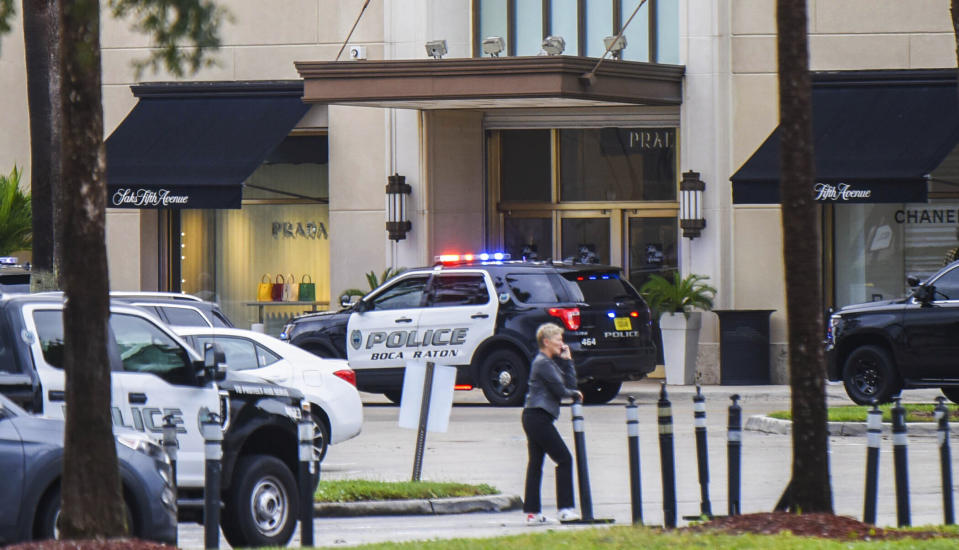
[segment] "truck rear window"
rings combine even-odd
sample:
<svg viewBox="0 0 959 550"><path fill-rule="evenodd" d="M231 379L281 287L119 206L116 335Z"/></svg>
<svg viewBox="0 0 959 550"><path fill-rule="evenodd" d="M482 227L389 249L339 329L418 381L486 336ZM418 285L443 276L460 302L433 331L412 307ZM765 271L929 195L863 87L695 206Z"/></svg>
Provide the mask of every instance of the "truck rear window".
<svg viewBox="0 0 959 550"><path fill-rule="evenodd" d="M635 288L626 281L622 280L616 273L573 273L563 273L564 278L572 283L570 290L575 301L584 301L590 303L605 303L625 299L642 300Z"/></svg>
<svg viewBox="0 0 959 550"><path fill-rule="evenodd" d="M515 274L507 274L506 281L517 300L523 303L554 303L560 301L554 288L547 274L543 273L519 273Z"/></svg>

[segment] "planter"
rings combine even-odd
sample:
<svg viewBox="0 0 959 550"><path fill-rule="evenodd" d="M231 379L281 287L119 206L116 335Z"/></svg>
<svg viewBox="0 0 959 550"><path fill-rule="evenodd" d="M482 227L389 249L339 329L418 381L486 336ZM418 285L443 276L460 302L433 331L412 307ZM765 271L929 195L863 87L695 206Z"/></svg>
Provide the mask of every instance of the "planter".
<svg viewBox="0 0 959 550"><path fill-rule="evenodd" d="M701 312L690 312L688 318L682 313L667 313L662 315L659 321L662 337L666 376L666 383L672 385L690 385L695 383L696 368L699 334L701 326Z"/></svg>

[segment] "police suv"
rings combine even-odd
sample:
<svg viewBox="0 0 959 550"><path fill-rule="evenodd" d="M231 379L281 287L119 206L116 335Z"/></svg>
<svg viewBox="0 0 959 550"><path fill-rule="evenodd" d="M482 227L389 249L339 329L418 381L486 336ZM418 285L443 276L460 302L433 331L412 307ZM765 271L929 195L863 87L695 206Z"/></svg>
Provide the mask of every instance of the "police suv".
<svg viewBox="0 0 959 550"><path fill-rule="evenodd" d="M359 390L382 393L395 402L401 397L404 368L407 361L431 362L458 367L457 387L480 386L489 402L495 405L518 405L525 399L530 361L536 352L535 331L540 324L551 321L565 328L565 338L572 351L581 390L587 403L606 403L617 395L623 381L640 379L654 369L656 361L649 308L634 287L622 278L619 267L553 262L510 261L507 254L440 255L435 266L409 270L388 281L352 305L344 298L342 311L310 314L294 318L284 329L281 338L323 357L347 358L356 375Z"/></svg>
<svg viewBox="0 0 959 550"><path fill-rule="evenodd" d="M160 437L167 416L177 426L179 449L177 456L178 505L181 519L201 520L204 480L204 442L200 429L200 412L204 408L219 414L224 428L222 469L223 533L232 546L284 546L292 536L298 515L297 485L293 472L297 471L297 424L304 410L301 392L252 378L248 380L223 380L224 365L203 359L157 319L140 308L113 301L109 323L108 353L111 371L111 409L113 424ZM29 412L52 418L65 417L63 298L59 293L7 295L0 298L0 391Z"/></svg>

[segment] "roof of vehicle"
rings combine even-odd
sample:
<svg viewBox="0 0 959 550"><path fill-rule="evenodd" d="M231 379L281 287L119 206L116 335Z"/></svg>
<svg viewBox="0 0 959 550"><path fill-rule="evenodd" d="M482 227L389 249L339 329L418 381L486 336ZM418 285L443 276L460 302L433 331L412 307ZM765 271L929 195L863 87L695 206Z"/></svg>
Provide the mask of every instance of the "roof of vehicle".
<svg viewBox="0 0 959 550"><path fill-rule="evenodd" d="M348 368L348 361L339 359L322 358L293 345L266 334L249 330L236 328L184 327L171 327L180 337L201 336L232 336L248 338L257 342L286 358L308 359L324 366L333 370Z"/></svg>
<svg viewBox="0 0 959 550"><path fill-rule="evenodd" d="M177 301L198 302L203 302L201 298L187 293L171 292L135 291L111 291L110 296L114 298L129 299L169 300Z"/></svg>
<svg viewBox="0 0 959 550"><path fill-rule="evenodd" d="M433 266L415 268L408 271L414 272L433 271L448 271L462 269L476 269L492 271L529 271L533 272L550 270L562 272L605 271L621 271L621 267L602 264L592 264L555 261L505 260L501 261L463 261L439 263Z"/></svg>

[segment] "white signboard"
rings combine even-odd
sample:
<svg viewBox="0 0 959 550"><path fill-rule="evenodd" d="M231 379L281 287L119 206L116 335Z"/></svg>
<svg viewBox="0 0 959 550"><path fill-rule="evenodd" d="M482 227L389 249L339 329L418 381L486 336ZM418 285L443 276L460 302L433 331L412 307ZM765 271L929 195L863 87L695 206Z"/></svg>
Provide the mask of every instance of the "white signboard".
<svg viewBox="0 0 959 550"><path fill-rule="evenodd" d="M456 372L456 367L436 365L434 369L427 426L427 431L438 432L447 432L452 405ZM415 362L411 361L406 363L403 390L398 424L400 428L418 429L426 371L426 364L422 362Z"/></svg>

